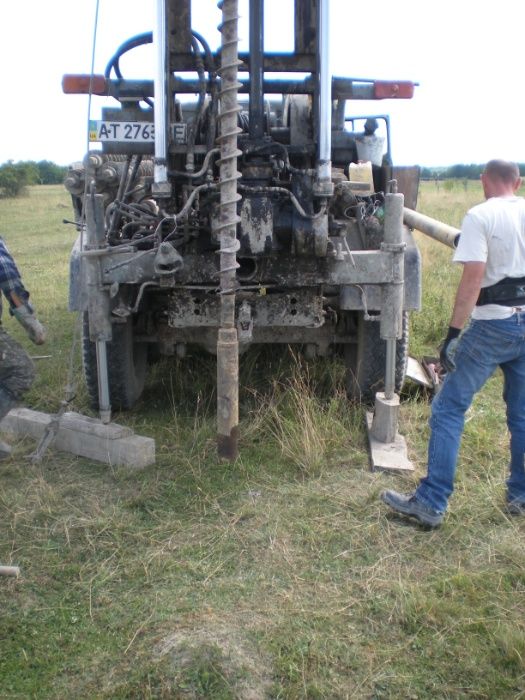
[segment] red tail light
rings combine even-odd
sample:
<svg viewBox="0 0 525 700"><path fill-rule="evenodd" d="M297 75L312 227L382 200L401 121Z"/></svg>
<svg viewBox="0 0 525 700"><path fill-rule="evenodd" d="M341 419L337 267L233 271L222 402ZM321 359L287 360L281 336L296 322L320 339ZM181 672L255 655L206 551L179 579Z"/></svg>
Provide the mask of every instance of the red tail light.
<svg viewBox="0 0 525 700"><path fill-rule="evenodd" d="M374 95L375 99L383 99L392 98L409 99L413 97L414 93L414 83L407 81L374 81Z"/></svg>

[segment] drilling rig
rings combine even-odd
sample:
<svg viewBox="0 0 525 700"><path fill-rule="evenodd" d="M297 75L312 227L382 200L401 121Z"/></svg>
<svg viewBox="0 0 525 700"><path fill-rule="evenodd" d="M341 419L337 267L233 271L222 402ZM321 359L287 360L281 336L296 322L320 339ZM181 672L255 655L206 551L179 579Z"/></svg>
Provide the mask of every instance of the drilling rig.
<svg viewBox="0 0 525 700"><path fill-rule="evenodd" d="M217 446L221 458L232 460L238 455L238 357L252 344L299 345L308 357L342 355L346 364L348 397L368 402L380 391L389 399L401 388L406 369L409 313L421 305L421 262L411 231L403 222L403 206L415 208L419 169L397 167L392 164L389 117L384 114L359 114L359 100L411 99L415 83L332 76L329 63L329 0L294 0L294 51L266 53L264 38L264 0L249 0L249 52L240 52L238 0L220 1L220 49L212 51L208 40L193 29L191 0L156 0L155 27L122 43L108 63L104 75L65 75L63 81L64 93L102 95L114 100L88 125L93 149L68 169L65 186L71 195L79 234L71 256L70 308L83 314L83 365L90 399L104 421L109 422L112 408L129 410L142 395L149 359L158 355L185 357L188 346L197 345L217 356ZM121 73L120 59L143 44L152 44L156 64L151 79L134 79Z"/></svg>

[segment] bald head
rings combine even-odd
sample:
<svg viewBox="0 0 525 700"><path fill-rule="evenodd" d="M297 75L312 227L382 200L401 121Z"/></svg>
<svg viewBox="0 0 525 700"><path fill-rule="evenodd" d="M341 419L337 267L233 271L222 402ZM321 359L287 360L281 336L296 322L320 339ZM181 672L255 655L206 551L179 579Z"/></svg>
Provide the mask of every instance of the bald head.
<svg viewBox="0 0 525 700"><path fill-rule="evenodd" d="M521 184L519 169L517 164L513 162L497 159L487 162L481 177L485 196L487 198L513 195L519 188Z"/></svg>
<svg viewBox="0 0 525 700"><path fill-rule="evenodd" d="M495 159L488 162L485 167L484 173L493 179L499 179L506 183L512 183L520 177L519 168L517 164L513 162L497 159Z"/></svg>

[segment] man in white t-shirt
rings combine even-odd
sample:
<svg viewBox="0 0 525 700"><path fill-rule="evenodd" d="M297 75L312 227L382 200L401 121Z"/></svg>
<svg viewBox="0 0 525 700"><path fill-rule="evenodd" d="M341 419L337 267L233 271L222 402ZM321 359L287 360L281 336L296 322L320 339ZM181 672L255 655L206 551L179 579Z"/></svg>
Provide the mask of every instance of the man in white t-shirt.
<svg viewBox="0 0 525 700"><path fill-rule="evenodd" d="M465 416L474 396L499 366L504 375L504 397L507 408L507 423L510 434L510 473L507 482L507 498L508 512L525 515L525 198L515 196L521 184L518 166L514 163L500 160L492 160L487 164L481 177L486 201L472 208L464 218L454 261L463 264L463 272L457 291L448 333L441 350L440 361L447 374L441 390L433 401L430 422L431 434L428 450L427 476L421 480L414 493L405 495L389 490L382 493L382 500L395 511L414 518L425 526L436 527L441 524L453 488L458 454ZM463 333L462 328L470 317L470 322Z"/></svg>

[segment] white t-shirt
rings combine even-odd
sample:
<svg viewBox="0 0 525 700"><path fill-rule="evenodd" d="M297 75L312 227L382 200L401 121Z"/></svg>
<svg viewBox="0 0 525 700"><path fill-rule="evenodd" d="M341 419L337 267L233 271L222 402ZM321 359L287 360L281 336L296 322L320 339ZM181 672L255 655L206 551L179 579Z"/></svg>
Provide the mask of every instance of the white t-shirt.
<svg viewBox="0 0 525 700"><path fill-rule="evenodd" d="M517 196L506 196L504 197L493 197L469 210L463 221L458 246L453 257L453 262L486 262L486 268L481 287L491 286L506 277L525 277L525 199ZM514 308L495 304L489 304L475 307L471 317L479 320L500 319L510 317Z"/></svg>

